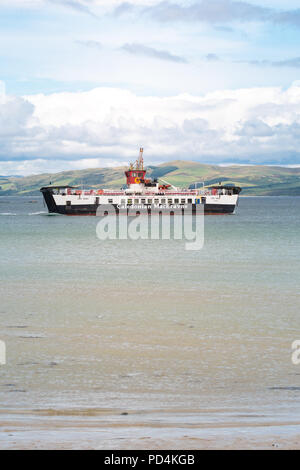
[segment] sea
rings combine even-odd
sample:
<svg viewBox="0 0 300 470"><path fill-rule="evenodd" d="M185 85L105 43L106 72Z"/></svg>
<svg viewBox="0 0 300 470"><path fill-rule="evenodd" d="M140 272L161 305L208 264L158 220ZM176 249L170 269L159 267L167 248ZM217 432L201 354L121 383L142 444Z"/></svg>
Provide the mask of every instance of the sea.
<svg viewBox="0 0 300 470"><path fill-rule="evenodd" d="M6 347L5 363L0 364L0 448L159 448L240 447L252 441L254 445L277 446L285 436L295 444L300 434L300 364L297 358L295 341L300 339L300 197L241 197L235 215L204 216L204 244L201 250L185 250L185 240L117 240L100 240L96 234L98 217L72 217L48 214L40 196L20 197L0 197L0 342Z"/></svg>

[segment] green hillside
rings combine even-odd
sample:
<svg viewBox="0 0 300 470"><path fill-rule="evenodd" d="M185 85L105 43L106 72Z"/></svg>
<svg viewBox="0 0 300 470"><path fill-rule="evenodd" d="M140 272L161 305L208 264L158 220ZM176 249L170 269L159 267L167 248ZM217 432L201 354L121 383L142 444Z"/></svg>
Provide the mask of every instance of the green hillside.
<svg viewBox="0 0 300 470"><path fill-rule="evenodd" d="M179 161L173 161L161 165L148 167L148 175L154 178L161 178L178 187L187 187L198 182L202 186L203 181L207 186L221 182L225 184L234 184L243 188L242 195L300 195L300 168L287 168L271 166L223 166L201 164L197 162ZM93 188L120 188L125 182L124 167L104 168L69 171L53 174L46 174L23 177L0 177L0 195L37 195L41 186L47 186L51 183L57 185L68 184L74 186Z"/></svg>

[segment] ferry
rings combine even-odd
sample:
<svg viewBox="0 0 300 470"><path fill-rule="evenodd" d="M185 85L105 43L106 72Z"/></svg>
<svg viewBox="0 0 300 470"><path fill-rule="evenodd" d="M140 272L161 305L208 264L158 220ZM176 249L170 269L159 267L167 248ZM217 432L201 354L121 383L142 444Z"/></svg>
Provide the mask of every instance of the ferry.
<svg viewBox="0 0 300 470"><path fill-rule="evenodd" d="M189 211L193 213L216 214L232 214L236 209L241 188L230 185L219 185L197 188L195 183L195 189L184 189L178 188L161 179L153 179L145 177L148 170L144 169L143 148L141 148L138 159L125 172L127 186L121 190L95 189L85 190L66 185L62 186L51 185L40 189L42 193L49 212L67 215L97 215L101 216L109 214L109 208L113 208L117 214L138 215L142 213L150 214L154 212L174 214Z"/></svg>

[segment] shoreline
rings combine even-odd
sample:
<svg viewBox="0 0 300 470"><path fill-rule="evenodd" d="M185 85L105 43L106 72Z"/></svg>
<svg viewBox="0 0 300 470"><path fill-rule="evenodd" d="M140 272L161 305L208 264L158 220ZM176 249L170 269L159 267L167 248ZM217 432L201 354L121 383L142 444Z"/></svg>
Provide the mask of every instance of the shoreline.
<svg viewBox="0 0 300 470"><path fill-rule="evenodd" d="M261 420L259 414L241 415L247 421L239 421L224 419L220 415L217 422L213 422L212 416L207 412L205 422L201 422L199 413L185 410L135 412L131 411L125 412L106 410L81 409L57 410L51 409L41 410L18 410L12 411L0 410L1 420L0 449L67 449L140 450L213 449L300 449L300 421L271 419Z"/></svg>

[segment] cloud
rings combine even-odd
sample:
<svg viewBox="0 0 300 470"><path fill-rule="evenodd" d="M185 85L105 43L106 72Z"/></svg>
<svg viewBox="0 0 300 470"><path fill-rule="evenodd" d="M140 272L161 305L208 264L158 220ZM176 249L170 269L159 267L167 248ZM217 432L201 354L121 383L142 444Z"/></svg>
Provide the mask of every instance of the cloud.
<svg viewBox="0 0 300 470"><path fill-rule="evenodd" d="M280 61L272 62L273 67L274 66L285 67L294 67L299 68L300 66L300 57L295 57L297 58L293 58Z"/></svg>
<svg viewBox="0 0 300 470"><path fill-rule="evenodd" d="M92 40L77 40L76 43L83 46L100 50L103 48L102 43L98 41Z"/></svg>
<svg viewBox="0 0 300 470"><path fill-rule="evenodd" d="M135 11L135 6L132 4L127 2L123 2L115 8L113 14L117 17L121 16L125 14L131 13Z"/></svg>
<svg viewBox="0 0 300 470"><path fill-rule="evenodd" d="M269 137L273 135L274 135L274 129L260 119L259 120L258 118L251 121L245 121L241 127L242 128L237 129L236 134L240 136L253 137Z"/></svg>
<svg viewBox="0 0 300 470"><path fill-rule="evenodd" d="M234 31L234 29L228 26L215 26L215 30L217 31L229 33L233 33Z"/></svg>
<svg viewBox="0 0 300 470"><path fill-rule="evenodd" d="M39 146L38 140L41 130L37 124L32 121L34 110L34 105L27 100L19 97L13 97L5 96L0 103L0 144L1 148L0 153L0 161L12 160L24 160L24 157L29 149L33 152L33 158L36 159L36 145Z"/></svg>
<svg viewBox="0 0 300 470"><path fill-rule="evenodd" d="M190 0L187 5L182 2L178 3L173 0L135 0L122 2L122 0L2 0L3 6L8 6L15 5L22 8L35 8L43 6L48 3L55 5L60 5L81 13L96 17L95 10L100 15L104 12L112 12L115 17L130 14L134 14L147 16L161 22L172 22L176 21L195 22L204 22L214 24L217 29L224 31L230 31L228 24L234 22L270 22L276 24L300 27L300 9L281 10L277 8L278 2L268 2L270 7L262 6L258 1L256 5L252 2L227 0ZM93 5L93 10L89 7Z"/></svg>
<svg viewBox="0 0 300 470"><path fill-rule="evenodd" d="M263 66L280 67L285 67L300 68L300 57L297 57L293 58L276 61L272 61L264 59L264 60L241 61L238 62L247 63L251 65Z"/></svg>
<svg viewBox="0 0 300 470"><path fill-rule="evenodd" d="M217 57L217 55L213 53L210 53L206 55L206 60L211 62L215 61L219 61L220 59L218 55Z"/></svg>
<svg viewBox="0 0 300 470"><path fill-rule="evenodd" d="M97 17L90 9L86 4L81 2L82 1L74 0L48 0L49 3L55 4L72 9L80 13L83 13L96 18Z"/></svg>
<svg viewBox="0 0 300 470"><path fill-rule="evenodd" d="M300 27L300 8L295 10L280 12L278 12L273 15L273 19L274 23L290 25L291 26Z"/></svg>
<svg viewBox="0 0 300 470"><path fill-rule="evenodd" d="M28 101L18 97L5 97L1 100L0 107L0 135L2 139L16 138L26 134L26 128L29 120L32 116L34 111L34 106Z"/></svg>
<svg viewBox="0 0 300 470"><path fill-rule="evenodd" d="M162 50L158 50L151 47L136 43L126 44L121 47L121 49L131 54L136 55L144 56L157 59L174 62L181 63L187 63L187 60L185 58L178 56L172 54L167 51Z"/></svg>
<svg viewBox="0 0 300 470"><path fill-rule="evenodd" d="M88 92L41 94L18 98L8 96L0 104L0 174L34 172L116 164L125 164L133 158L139 146L144 145L147 164L177 159L196 160L205 163L249 163L300 164L299 142L300 138L300 87L295 84L285 90L273 87L215 91L201 96L186 94L169 97L140 96L125 90L113 88L97 88Z"/></svg>
<svg viewBox="0 0 300 470"><path fill-rule="evenodd" d="M281 11L277 9L247 2L227 0L202 0L185 5L166 0L158 3L142 7L141 5L127 2L122 3L115 8L115 15L119 16L135 12L163 23L176 22L200 22L214 24L217 29L224 31L233 31L229 28L221 25L236 22L248 23L246 22L270 22L274 24L289 25L289 26L300 27L300 9Z"/></svg>
<svg viewBox="0 0 300 470"><path fill-rule="evenodd" d="M253 21L268 21L274 12L272 9L244 2L225 0L203 0L187 5L188 6L167 1L163 1L159 3L145 7L140 10L143 14L161 22L186 21L192 22L196 21L212 23L228 23L234 21L240 21L244 22ZM116 8L115 13L118 15L125 14L133 11L134 4L125 2Z"/></svg>

